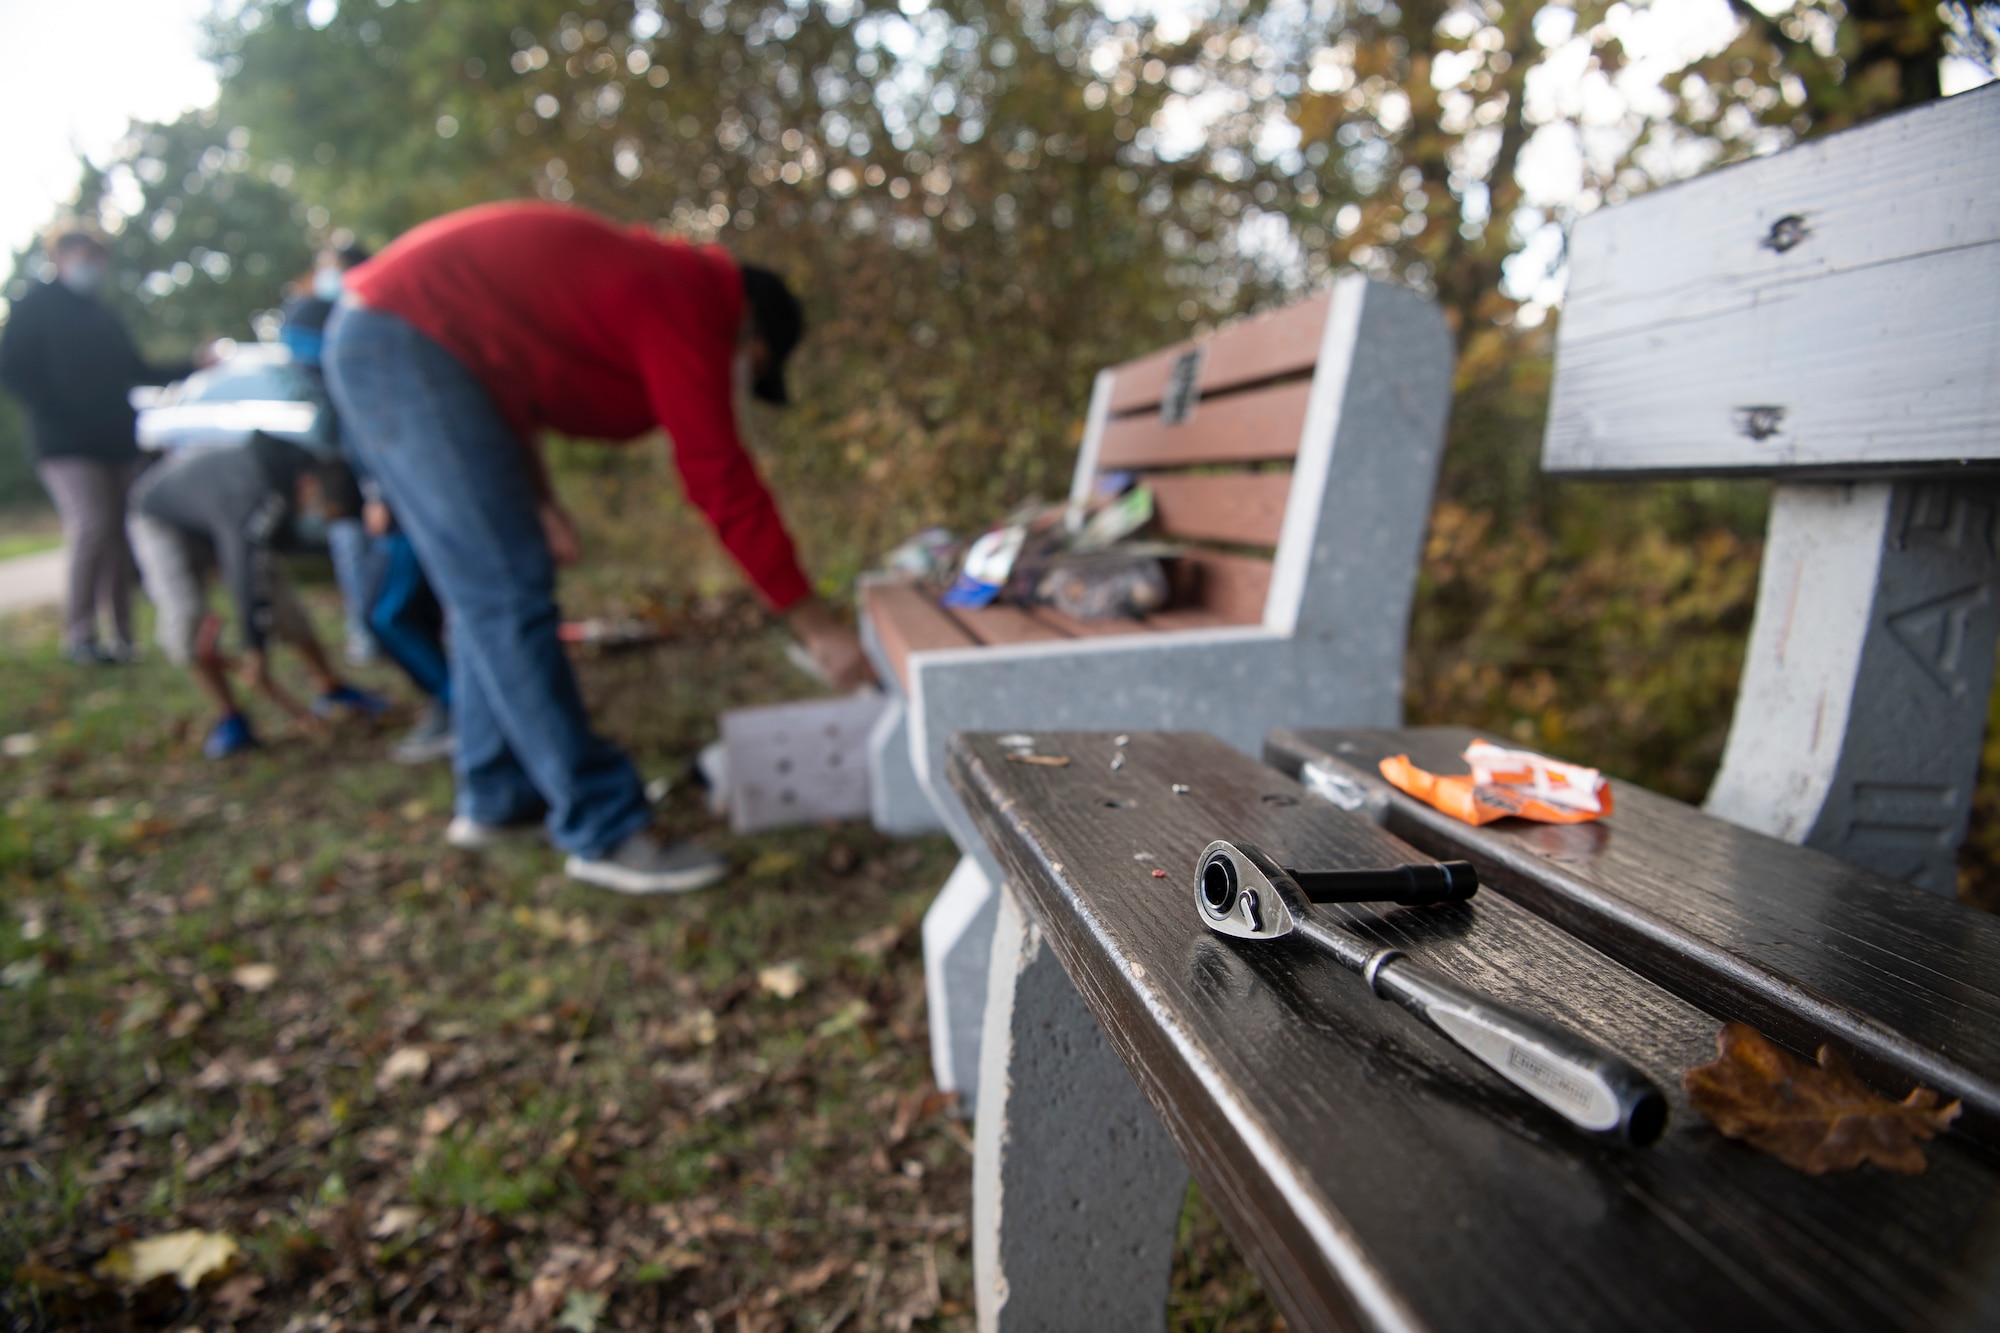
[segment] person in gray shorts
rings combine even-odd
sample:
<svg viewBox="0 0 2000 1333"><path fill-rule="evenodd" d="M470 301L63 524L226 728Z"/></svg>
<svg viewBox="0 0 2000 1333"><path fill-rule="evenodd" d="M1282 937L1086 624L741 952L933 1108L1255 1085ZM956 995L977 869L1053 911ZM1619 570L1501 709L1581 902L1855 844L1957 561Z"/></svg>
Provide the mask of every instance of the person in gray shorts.
<svg viewBox="0 0 2000 1333"><path fill-rule="evenodd" d="M144 476L134 493L131 538L145 588L157 611L157 642L168 660L187 667L219 715L204 744L204 754L219 759L257 744L255 735L233 692L220 646L220 621L208 612L204 587L207 567L218 566L235 602L241 627L247 683L308 730L317 732L321 719L343 711L374 717L386 709L384 700L348 685L334 673L304 611L283 576L274 550L292 538L298 521L315 515L323 472L339 463L320 463L299 446L259 434L245 445L178 455ZM272 638L288 642L304 660L318 693L310 706L292 696L271 676L267 649Z"/></svg>

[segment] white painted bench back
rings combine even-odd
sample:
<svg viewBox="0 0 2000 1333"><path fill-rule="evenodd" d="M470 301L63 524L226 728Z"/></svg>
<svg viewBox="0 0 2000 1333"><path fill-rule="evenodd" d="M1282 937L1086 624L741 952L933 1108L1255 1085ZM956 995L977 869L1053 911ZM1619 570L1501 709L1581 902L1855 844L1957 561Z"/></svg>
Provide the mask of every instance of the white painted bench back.
<svg viewBox="0 0 2000 1333"><path fill-rule="evenodd" d="M1734 723L1708 806L1712 813L1949 894L1956 890L1955 852L1966 827L2000 633L2000 565L1995 546L2000 474L2000 84L1933 103L1660 191L1580 220L1574 234L1543 465L1552 473L1605 476L1764 474L1777 480L1757 606Z"/></svg>

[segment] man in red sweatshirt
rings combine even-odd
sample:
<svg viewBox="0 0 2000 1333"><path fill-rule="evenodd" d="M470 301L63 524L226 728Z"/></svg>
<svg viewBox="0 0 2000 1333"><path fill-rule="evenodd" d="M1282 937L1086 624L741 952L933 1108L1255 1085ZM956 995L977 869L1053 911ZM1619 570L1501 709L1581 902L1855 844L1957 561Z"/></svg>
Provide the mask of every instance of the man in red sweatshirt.
<svg viewBox="0 0 2000 1333"><path fill-rule="evenodd" d="M558 634L554 568L577 557L575 529L553 494L539 444L540 430L618 442L664 428L686 490L764 599L781 614L838 686L859 683L869 674L856 638L811 591L776 508L739 438L732 390L740 382L765 401L785 403L784 362L803 331L798 305L775 274L738 264L723 250L674 242L570 208L513 202L470 208L420 226L347 275L341 305L328 325L324 370L351 451L381 486L449 613L458 795L448 840L475 849L542 817L573 878L631 894L699 889L724 874L722 858L689 842L662 845L649 834L643 787L625 755L592 731Z"/></svg>

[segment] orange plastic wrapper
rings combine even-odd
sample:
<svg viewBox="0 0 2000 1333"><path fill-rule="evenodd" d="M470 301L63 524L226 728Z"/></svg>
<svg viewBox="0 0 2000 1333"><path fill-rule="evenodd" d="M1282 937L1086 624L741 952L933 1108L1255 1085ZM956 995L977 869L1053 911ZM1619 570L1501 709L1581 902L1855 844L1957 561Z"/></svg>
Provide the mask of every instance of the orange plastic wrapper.
<svg viewBox="0 0 2000 1333"><path fill-rule="evenodd" d="M1597 770L1554 760L1531 752L1505 749L1483 741L1473 741L1463 756L1474 771L1463 775L1438 775L1416 767L1406 755L1391 756L1378 764L1382 775L1400 790L1463 822L1479 826L1507 816L1549 823L1591 822L1613 812L1613 798L1608 783Z"/></svg>

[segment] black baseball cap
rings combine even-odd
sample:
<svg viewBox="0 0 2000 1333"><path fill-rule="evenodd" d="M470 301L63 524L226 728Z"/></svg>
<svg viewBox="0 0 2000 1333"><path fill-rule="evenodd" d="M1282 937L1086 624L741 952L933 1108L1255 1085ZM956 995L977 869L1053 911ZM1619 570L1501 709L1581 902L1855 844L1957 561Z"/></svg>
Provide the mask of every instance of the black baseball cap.
<svg viewBox="0 0 2000 1333"><path fill-rule="evenodd" d="M784 377L785 362L804 334L804 320L801 306L782 278L770 270L746 264L741 269L753 334L765 343L769 354L764 370L752 384L752 395L763 401L780 405L789 403Z"/></svg>

